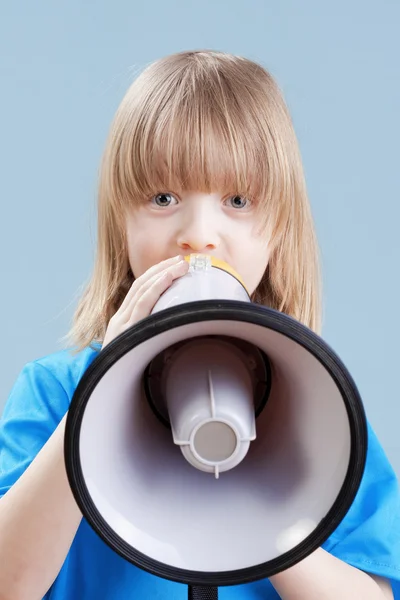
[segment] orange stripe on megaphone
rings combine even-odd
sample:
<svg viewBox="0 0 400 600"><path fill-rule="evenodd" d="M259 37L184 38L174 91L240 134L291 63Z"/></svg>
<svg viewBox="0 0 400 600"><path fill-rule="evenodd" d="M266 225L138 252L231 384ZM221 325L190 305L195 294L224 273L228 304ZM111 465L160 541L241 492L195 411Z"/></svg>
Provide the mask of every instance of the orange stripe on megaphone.
<svg viewBox="0 0 400 600"><path fill-rule="evenodd" d="M220 269L225 271L230 274L239 281L248 293L249 293L247 288L243 280L235 270L227 263L213 256L206 255L210 258L212 266ZM185 255L185 260L190 263L190 259L192 255Z"/></svg>

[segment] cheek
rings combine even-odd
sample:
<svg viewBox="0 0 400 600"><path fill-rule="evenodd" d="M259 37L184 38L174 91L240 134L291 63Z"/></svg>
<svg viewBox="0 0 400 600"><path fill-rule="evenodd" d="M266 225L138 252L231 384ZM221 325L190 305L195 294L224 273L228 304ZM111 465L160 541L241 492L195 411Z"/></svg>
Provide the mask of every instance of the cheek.
<svg viewBox="0 0 400 600"><path fill-rule="evenodd" d="M146 237L144 229L140 227L135 218L132 217L128 219L126 227L126 238L128 259L132 271L135 277L136 278L143 274L146 269L145 261L146 253Z"/></svg>
<svg viewBox="0 0 400 600"><path fill-rule="evenodd" d="M254 293L263 278L265 272L268 265L268 257L263 256L259 255L258 259L253 259L248 265L248 274L246 283L249 291L250 295Z"/></svg>
<svg viewBox="0 0 400 600"><path fill-rule="evenodd" d="M153 248L154 244L150 244L145 236L141 234L135 234L135 236L127 240L128 244L128 257L130 266L135 278L137 278L144 274L151 266L157 262L156 258L154 255Z"/></svg>
<svg viewBox="0 0 400 600"><path fill-rule="evenodd" d="M265 239L265 237L255 236L241 249L240 258L241 271L237 270L241 274L249 291L250 295L254 293L261 281L267 268L269 259L269 250L268 243Z"/></svg>
<svg viewBox="0 0 400 600"><path fill-rule="evenodd" d="M141 254L139 251L140 245L140 241L136 239L135 240L129 239L129 236L127 236L128 254L128 258L130 266L135 278L139 277L142 273L142 268L143 270L142 263Z"/></svg>
<svg viewBox="0 0 400 600"><path fill-rule="evenodd" d="M129 263L135 278L137 278L144 274L149 268L169 257L165 252L162 236L162 232L156 232L154 226L152 228L148 226L145 219L141 219L139 223L132 218L128 221L126 231L127 251Z"/></svg>

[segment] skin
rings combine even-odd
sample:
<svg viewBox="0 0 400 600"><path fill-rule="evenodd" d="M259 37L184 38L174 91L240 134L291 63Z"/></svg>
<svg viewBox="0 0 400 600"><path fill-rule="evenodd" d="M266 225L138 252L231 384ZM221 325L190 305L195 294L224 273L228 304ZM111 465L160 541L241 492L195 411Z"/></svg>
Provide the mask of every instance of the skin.
<svg viewBox="0 0 400 600"><path fill-rule="evenodd" d="M129 262L136 277L140 276L151 266L165 259L179 254L200 253L211 254L231 265L243 278L251 294L256 289L265 271L268 261L268 245L261 231L257 230L258 220L256 206L244 197L237 195L223 195L219 193L185 192L179 196L172 192L157 195L130 212L127 217L127 235Z"/></svg>
<svg viewBox="0 0 400 600"><path fill-rule="evenodd" d="M209 194L197 191L187 191L179 194L172 192L160 193L128 211L126 218L126 234L129 263L136 279L120 308L110 321L103 346L111 341L118 334L149 314L160 296L174 280L187 272L188 264L183 260L183 256L192 253L203 253L212 255L228 263L243 279L250 294L256 289L267 267L269 254L267 240L258 226L259 220L255 204L241 196L216 192Z"/></svg>

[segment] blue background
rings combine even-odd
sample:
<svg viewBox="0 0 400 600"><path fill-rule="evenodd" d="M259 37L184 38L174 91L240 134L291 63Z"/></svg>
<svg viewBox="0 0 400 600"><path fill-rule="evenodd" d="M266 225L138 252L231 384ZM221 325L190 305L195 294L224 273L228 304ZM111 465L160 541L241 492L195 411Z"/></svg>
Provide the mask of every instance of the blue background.
<svg viewBox="0 0 400 600"><path fill-rule="evenodd" d="M0 172L1 176L0 269L1 361L0 410L23 363L59 349L61 336L67 332L82 284L89 278L93 263L96 232L95 213L97 170L111 118L131 81L150 62L169 53L188 49L211 48L240 54L264 64L276 78L285 95L300 142L309 191L322 251L325 289L325 321L323 335L343 359L358 384L370 420L396 470L400 474L399 314L400 204L399 150L400 54L400 4L394 0L322 2L318 0L290 1L157 1L141 3L120 0L8 2L0 4Z"/></svg>

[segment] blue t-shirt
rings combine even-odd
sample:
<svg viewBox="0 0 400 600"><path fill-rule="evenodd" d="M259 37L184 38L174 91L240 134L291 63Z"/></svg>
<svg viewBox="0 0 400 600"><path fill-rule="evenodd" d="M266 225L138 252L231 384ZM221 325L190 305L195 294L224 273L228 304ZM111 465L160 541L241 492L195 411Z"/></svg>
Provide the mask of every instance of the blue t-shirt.
<svg viewBox="0 0 400 600"><path fill-rule="evenodd" d="M67 411L80 378L98 353L89 347L75 356L68 351L62 351L27 364L16 381L5 407L0 424L0 498L13 485L32 461L52 434ZM347 515L322 547L336 557L364 571L391 579L395 600L400 599L400 493L397 479L369 423L368 425L369 442L366 467L359 491ZM123 598L187 600L187 586L162 579L141 570L119 556L106 545L83 519L64 563L54 583L44 598L48 600L98 600L119 600ZM275 600L279 598L268 579L253 583L220 588L219 597L223 600Z"/></svg>

